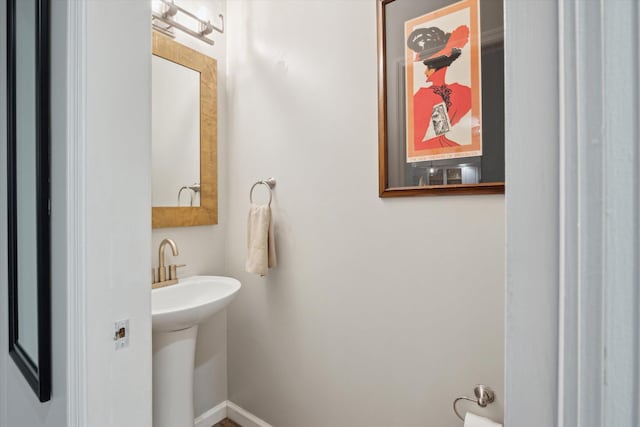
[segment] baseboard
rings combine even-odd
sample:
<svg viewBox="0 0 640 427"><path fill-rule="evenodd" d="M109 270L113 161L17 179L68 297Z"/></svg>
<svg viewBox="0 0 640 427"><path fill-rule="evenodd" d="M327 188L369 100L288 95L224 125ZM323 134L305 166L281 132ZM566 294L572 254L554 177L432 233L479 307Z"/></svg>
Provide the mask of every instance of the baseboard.
<svg viewBox="0 0 640 427"><path fill-rule="evenodd" d="M224 401L197 417L194 421L194 427L211 427L217 423L221 421L227 417L227 401Z"/></svg>
<svg viewBox="0 0 640 427"><path fill-rule="evenodd" d="M228 418L243 427L274 427L242 408L230 401L224 401L197 417L194 421L194 427L210 427L226 418Z"/></svg>
<svg viewBox="0 0 640 427"><path fill-rule="evenodd" d="M247 411L232 402L227 401L227 417L243 427L274 427Z"/></svg>

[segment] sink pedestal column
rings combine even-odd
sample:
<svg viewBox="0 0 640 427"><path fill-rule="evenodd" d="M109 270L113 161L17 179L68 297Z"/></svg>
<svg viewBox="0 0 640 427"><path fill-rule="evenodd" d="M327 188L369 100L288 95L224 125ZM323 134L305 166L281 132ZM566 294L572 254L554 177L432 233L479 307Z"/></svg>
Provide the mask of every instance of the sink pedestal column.
<svg viewBox="0 0 640 427"><path fill-rule="evenodd" d="M198 325L186 329L169 332L153 332L153 427L194 427L193 388L195 347Z"/></svg>

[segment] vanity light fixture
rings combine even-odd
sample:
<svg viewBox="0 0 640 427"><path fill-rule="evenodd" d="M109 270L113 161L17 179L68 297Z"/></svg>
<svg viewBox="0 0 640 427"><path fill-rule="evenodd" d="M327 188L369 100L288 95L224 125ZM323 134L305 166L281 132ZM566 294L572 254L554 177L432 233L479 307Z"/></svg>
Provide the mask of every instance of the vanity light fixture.
<svg viewBox="0 0 640 427"><path fill-rule="evenodd" d="M195 14L179 6L172 0L158 0L159 7L152 8L152 25L154 29L173 38L175 37L174 28L182 31L208 44L213 45L214 41L206 35L211 34L214 30L222 34L224 33L224 16L219 13L220 23L220 27L213 25L209 20L205 20L199 17ZM177 22L175 18L178 12L187 16L198 23L198 31L194 30L179 22Z"/></svg>
<svg viewBox="0 0 640 427"><path fill-rule="evenodd" d="M208 21L205 23L200 22L200 30L201 28L200 35L203 36L204 36L213 32L214 28L214 26ZM222 18L222 15L219 16Z"/></svg>

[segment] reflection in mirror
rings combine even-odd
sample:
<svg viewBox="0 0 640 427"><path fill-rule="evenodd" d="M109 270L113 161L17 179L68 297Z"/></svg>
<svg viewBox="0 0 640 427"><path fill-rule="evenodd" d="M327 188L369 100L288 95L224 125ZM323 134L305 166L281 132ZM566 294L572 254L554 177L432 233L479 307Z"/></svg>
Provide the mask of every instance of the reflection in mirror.
<svg viewBox="0 0 640 427"><path fill-rule="evenodd" d="M24 377L42 402L50 400L51 387L50 264L50 218L49 209L50 199L49 84L49 0L8 0L7 5L7 34L8 38L7 77L7 174L8 265L9 353Z"/></svg>
<svg viewBox="0 0 640 427"><path fill-rule="evenodd" d="M38 361L37 327L37 270L32 267L37 264L36 179L36 111L35 107L36 91L36 66L35 59L36 35L35 28L36 6L33 1L17 1L16 6L16 31L15 35L16 49L16 94L15 103L16 111L15 134L16 178L17 272L19 283L17 292L19 336L18 343L32 361Z"/></svg>
<svg viewBox="0 0 640 427"><path fill-rule="evenodd" d="M152 80L153 89L152 96L152 224L154 228L217 224L217 65L214 59L178 43L154 31L153 35Z"/></svg>
<svg viewBox="0 0 640 427"><path fill-rule="evenodd" d="M200 206L199 184L200 180L200 74L196 71L176 63L154 55L152 61L152 206L158 207L179 206Z"/></svg>

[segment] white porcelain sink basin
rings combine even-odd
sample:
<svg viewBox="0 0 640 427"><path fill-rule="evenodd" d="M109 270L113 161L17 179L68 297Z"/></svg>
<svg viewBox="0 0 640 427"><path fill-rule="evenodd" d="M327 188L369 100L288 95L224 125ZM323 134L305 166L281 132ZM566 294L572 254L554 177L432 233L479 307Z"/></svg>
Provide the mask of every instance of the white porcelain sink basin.
<svg viewBox="0 0 640 427"><path fill-rule="evenodd" d="M152 290L152 328L154 333L176 331L189 328L198 324L227 306L235 296L241 285L239 281L233 278L220 276L194 276L189 278L183 279L177 284Z"/></svg>

